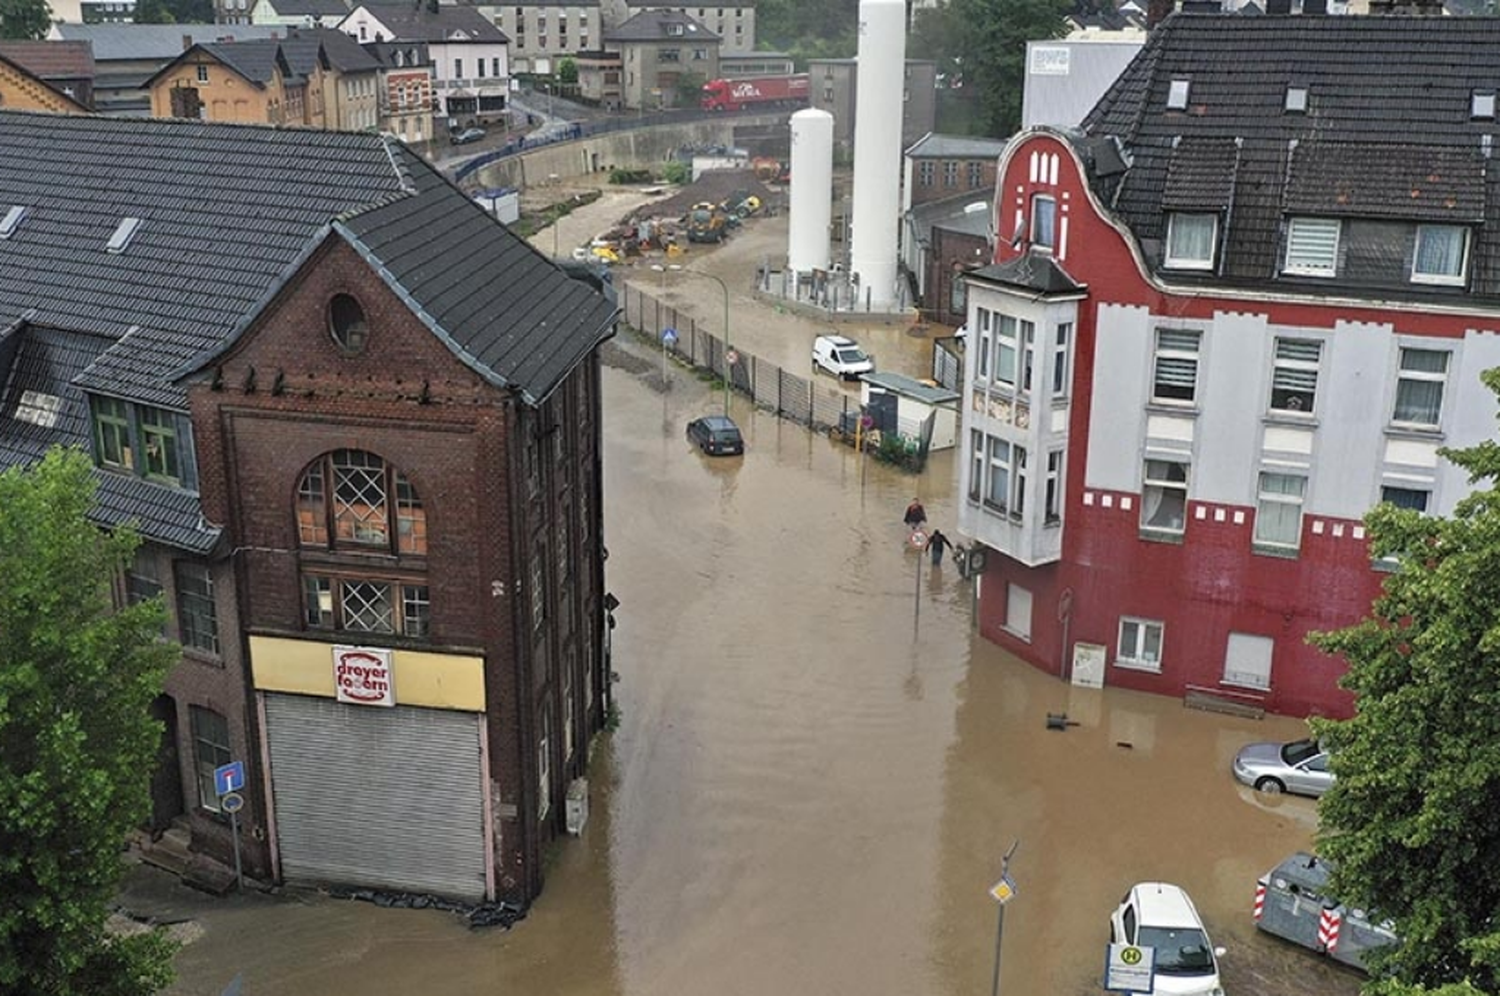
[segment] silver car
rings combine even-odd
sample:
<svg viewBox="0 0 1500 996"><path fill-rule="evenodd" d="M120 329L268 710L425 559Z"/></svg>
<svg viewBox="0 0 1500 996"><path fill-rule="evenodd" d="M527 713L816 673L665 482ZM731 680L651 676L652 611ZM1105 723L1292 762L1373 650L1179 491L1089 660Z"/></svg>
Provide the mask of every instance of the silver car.
<svg viewBox="0 0 1500 996"><path fill-rule="evenodd" d="M1333 784L1334 776L1330 770L1328 753L1312 738L1286 743L1254 743L1242 748L1235 757L1232 770L1237 780L1260 791L1272 794L1287 792L1315 797L1320 796Z"/></svg>

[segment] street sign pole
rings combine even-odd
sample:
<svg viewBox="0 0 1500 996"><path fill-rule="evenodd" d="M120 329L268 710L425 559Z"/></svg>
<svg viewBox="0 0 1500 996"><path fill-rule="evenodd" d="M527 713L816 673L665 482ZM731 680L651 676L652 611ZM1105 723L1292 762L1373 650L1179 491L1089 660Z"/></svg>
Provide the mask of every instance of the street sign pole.
<svg viewBox="0 0 1500 996"><path fill-rule="evenodd" d="M244 804L243 796L234 791L222 796L220 802L222 810L229 814L230 818L234 865L236 880L236 887L238 891L243 891L243 880L240 838L237 815Z"/></svg>
<svg viewBox="0 0 1500 996"><path fill-rule="evenodd" d="M991 890L991 894L997 901L998 906L997 921L997 929L992 986L992 996L998 996L1000 989L1002 947L1005 906L1015 895L1016 889L1008 874L1008 865L1019 845L1019 839L1016 839L1002 858L1002 873L1000 882Z"/></svg>

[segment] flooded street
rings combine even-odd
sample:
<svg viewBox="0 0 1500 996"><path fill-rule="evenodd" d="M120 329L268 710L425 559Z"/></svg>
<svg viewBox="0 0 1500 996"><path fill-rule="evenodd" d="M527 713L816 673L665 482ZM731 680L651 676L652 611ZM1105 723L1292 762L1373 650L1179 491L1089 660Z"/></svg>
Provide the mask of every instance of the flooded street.
<svg viewBox="0 0 1500 996"><path fill-rule="evenodd" d="M1354 994L1358 978L1254 931L1249 912L1256 877L1293 850L1309 847L1316 816L1312 801L1280 797L1268 802L1231 780L1229 759L1244 742L1301 736L1301 721L1234 718L1185 709L1180 701L1115 690L1072 689L980 640L969 627L972 590L949 562L937 569L905 546L901 512L914 494L922 497L932 524L956 534L953 453L937 454L919 479L860 461L851 449L732 400L748 446L744 458L706 459L682 438L686 420L719 407L722 397L681 369L663 394L651 348L628 343L609 348L605 384L607 582L620 601L614 653L621 726L596 745L590 822L584 837L557 845L540 901L513 931L469 930L452 914L384 909L308 894L229 900L201 916L204 936L181 953L176 994L216 994L240 971L247 996L516 993L642 996L673 994L973 994L989 992L995 945L994 885L1006 846L1021 841L1010 868L1019 893L1007 908L1002 991L1010 996L1099 993L1109 915L1131 883L1159 878L1187 888L1224 956L1224 985L1232 995ZM1078 725L1048 731L1048 713L1064 713Z"/></svg>

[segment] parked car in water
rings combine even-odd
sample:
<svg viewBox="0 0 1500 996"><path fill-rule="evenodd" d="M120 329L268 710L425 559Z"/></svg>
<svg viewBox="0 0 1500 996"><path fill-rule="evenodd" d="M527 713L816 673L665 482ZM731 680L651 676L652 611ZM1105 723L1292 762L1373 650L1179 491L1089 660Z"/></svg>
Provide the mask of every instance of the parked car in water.
<svg viewBox="0 0 1500 996"><path fill-rule="evenodd" d="M823 335L815 338L812 350L812 360L815 371L820 370L844 379L855 379L862 373L872 372L875 368L873 358L866 354L853 339L838 335Z"/></svg>
<svg viewBox="0 0 1500 996"><path fill-rule="evenodd" d="M1234 759L1233 774L1237 780L1262 792L1277 794L1285 792L1315 797L1320 796L1332 786L1334 778L1329 766L1329 755L1313 738L1285 743L1252 743L1241 749Z"/></svg>
<svg viewBox="0 0 1500 996"><path fill-rule="evenodd" d="M710 415L695 419L687 425L687 437L705 453L711 455L736 455L744 452L743 437L736 423L729 416L717 415Z"/></svg>
<svg viewBox="0 0 1500 996"><path fill-rule="evenodd" d="M1175 885L1158 882L1138 883L1127 892L1111 919L1111 942L1152 948L1154 952L1153 993L1165 996L1223 996L1217 961L1225 950L1213 947L1195 907L1185 891Z"/></svg>
<svg viewBox="0 0 1500 996"><path fill-rule="evenodd" d="M472 127L451 134L451 143L455 145L467 144L478 141L486 136L486 132L484 128Z"/></svg>

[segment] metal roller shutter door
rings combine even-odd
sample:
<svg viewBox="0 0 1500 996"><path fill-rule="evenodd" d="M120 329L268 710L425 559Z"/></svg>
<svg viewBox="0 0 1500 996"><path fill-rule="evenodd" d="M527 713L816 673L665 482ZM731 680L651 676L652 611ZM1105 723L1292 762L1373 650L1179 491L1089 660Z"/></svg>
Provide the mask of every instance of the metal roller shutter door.
<svg viewBox="0 0 1500 996"><path fill-rule="evenodd" d="M471 713L408 707L376 708L345 705L332 699L269 693L265 698L275 811L282 873L287 880L333 882L474 899L484 898L485 864L480 757L480 717Z"/></svg>

